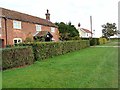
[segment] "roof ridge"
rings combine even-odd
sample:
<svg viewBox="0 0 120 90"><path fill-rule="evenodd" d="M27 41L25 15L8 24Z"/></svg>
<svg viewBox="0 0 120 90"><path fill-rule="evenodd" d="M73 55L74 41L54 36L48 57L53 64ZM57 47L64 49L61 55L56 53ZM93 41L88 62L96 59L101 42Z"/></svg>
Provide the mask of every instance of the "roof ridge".
<svg viewBox="0 0 120 90"><path fill-rule="evenodd" d="M35 22L41 24L45 24L45 25L57 27L55 24L50 21L47 20L39 17L37 16L32 15L25 13L13 10L4 8L2 7L0 7L1 10L2 8L2 13L3 11L2 15L6 17L12 19L10 18L15 19L19 19L17 20L25 21L26 20L28 22ZM5 14L6 15L4 15L4 14ZM33 21L33 19L34 19L34 20Z"/></svg>

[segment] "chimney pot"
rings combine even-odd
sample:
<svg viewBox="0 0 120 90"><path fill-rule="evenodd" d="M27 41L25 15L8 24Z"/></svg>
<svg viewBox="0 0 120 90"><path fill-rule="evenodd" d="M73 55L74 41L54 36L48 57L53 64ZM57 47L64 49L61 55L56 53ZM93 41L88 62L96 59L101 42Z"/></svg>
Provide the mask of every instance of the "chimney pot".
<svg viewBox="0 0 120 90"><path fill-rule="evenodd" d="M50 14L48 9L47 8L47 13L45 14L46 16L46 20L49 20L50 22Z"/></svg>

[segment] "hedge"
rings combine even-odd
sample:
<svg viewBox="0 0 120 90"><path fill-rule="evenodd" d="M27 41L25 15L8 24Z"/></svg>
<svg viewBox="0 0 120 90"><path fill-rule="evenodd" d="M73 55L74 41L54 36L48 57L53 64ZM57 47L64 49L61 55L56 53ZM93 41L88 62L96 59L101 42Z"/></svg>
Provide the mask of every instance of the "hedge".
<svg viewBox="0 0 120 90"><path fill-rule="evenodd" d="M5 69L16 67L24 66L25 65L29 65L33 63L34 61L34 56L33 51L31 47L17 47L19 48L13 47L15 48L6 48L2 50L2 67L3 71Z"/></svg>
<svg viewBox="0 0 120 90"><path fill-rule="evenodd" d="M81 41L77 40L79 41L72 41L58 42L48 42L40 43L42 42L36 43L32 43L31 45L33 46L34 54L36 60L41 60L52 57L63 54L73 51L82 49L83 48L89 47L90 45L89 46L89 41Z"/></svg>
<svg viewBox="0 0 120 90"><path fill-rule="evenodd" d="M3 49L2 52L2 68L3 70L6 69L10 68L23 66L25 65L29 65L33 63L35 61L43 60L48 58L63 54L77 50L79 50L90 46L89 43L89 41L85 41L77 40L78 41L73 41L57 42L39 42L29 43L25 44L25 43L17 45L17 47L7 48Z"/></svg>

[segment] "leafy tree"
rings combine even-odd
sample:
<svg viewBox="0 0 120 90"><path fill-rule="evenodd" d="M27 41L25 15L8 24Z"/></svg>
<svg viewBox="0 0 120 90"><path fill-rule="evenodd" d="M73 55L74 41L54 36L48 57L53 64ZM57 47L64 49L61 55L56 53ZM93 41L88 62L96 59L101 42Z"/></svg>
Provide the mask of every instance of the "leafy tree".
<svg viewBox="0 0 120 90"><path fill-rule="evenodd" d="M72 40L73 36L74 37L79 37L79 33L77 29L76 29L74 25L70 24L72 23L70 22L67 24L63 23L65 22L56 23L58 22L54 23L57 25L59 30L60 36L60 40ZM77 39L79 38L75 38Z"/></svg>
<svg viewBox="0 0 120 90"><path fill-rule="evenodd" d="M103 25L102 26L103 30L102 28L103 37L109 38L111 36L115 36L113 35L117 34L117 28L115 23L107 23Z"/></svg>

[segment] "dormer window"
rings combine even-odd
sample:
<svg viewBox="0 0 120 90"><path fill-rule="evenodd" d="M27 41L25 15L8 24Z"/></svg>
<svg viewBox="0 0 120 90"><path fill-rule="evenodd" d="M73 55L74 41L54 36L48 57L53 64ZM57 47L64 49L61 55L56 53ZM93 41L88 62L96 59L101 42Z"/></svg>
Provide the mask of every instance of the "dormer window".
<svg viewBox="0 0 120 90"><path fill-rule="evenodd" d="M19 21L13 20L13 28L16 29L21 29L21 21Z"/></svg>
<svg viewBox="0 0 120 90"><path fill-rule="evenodd" d="M41 31L41 25L36 24L36 31Z"/></svg>

